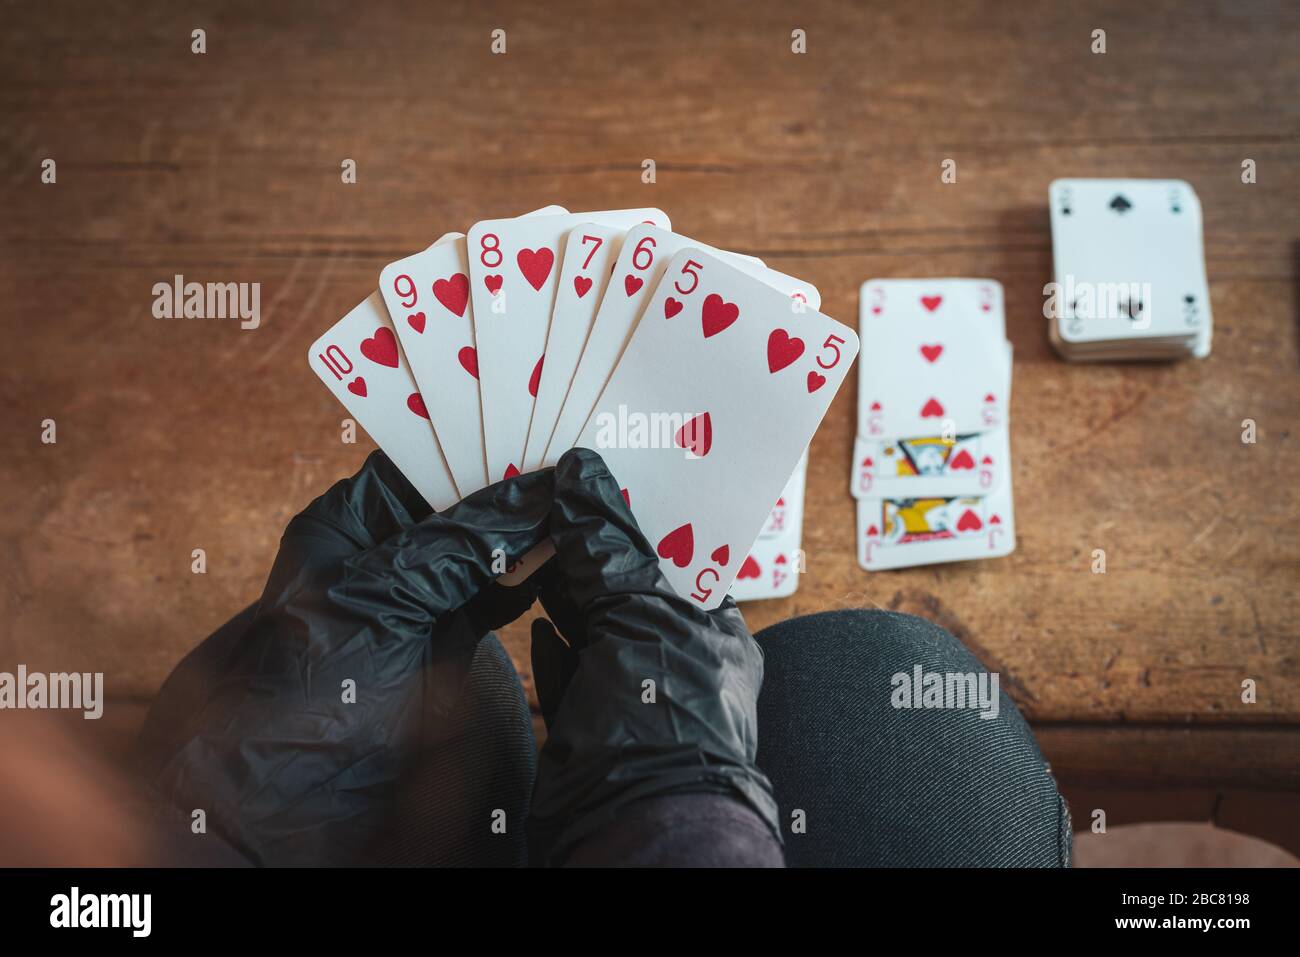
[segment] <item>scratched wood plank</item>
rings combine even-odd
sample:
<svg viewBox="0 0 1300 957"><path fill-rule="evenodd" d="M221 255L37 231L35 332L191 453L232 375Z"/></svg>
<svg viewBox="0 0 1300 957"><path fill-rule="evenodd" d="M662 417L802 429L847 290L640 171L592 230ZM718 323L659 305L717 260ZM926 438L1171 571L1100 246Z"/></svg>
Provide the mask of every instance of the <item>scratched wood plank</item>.
<svg viewBox="0 0 1300 957"><path fill-rule="evenodd" d="M635 11L570 3L403 5L205 3L184 11L166 3L6 4L0 46L1 297L9 363L0 382L6 451L0 469L9 507L0 512L0 662L102 671L120 701L145 702L187 648L258 593L286 520L333 480L354 470L368 449L339 443L339 409L304 365L304 351L317 334L373 289L380 267L448 230L557 201L574 209L656 204L700 240L754 254L818 284L829 314L854 322L857 286L871 276L986 275L1004 282L1016 362L1011 422L1020 547L1008 560L867 575L854 563L848 478L856 387L845 387L812 447L805 532L809 569L793 599L746 606L751 627L830 607L883 607L926 615L974 647L1035 722L1294 725L1300 717L1297 642L1300 495L1294 417L1300 406L1296 325L1300 134L1295 6L1278 3L879 3L874 5L666 2ZM1216 336L1211 360L1174 366L1067 367L1045 342L1041 289L1052 273L1045 189L1055 176L1186 177L1202 196ZM150 287L179 272L192 279L263 283L263 327L153 320ZM529 685L526 623L502 633ZM58 185L38 184L39 161L58 159ZM488 53L489 30L508 29L508 54ZM59 444L39 445L39 422L57 418ZM208 54L188 53L192 27L208 29ZM789 53L792 28L808 30L809 54ZM1088 52L1093 28L1108 29L1108 54ZM193 547L208 552L208 575L189 573ZM358 161L359 183L339 183L342 159ZM1240 703L1244 677L1259 681L1258 704ZM1107 575L1089 573L1093 548L1108 552ZM1259 423L1258 444L1239 442L1244 417ZM1257 161L1258 184L1240 183L1242 159ZM957 183L940 183L940 162L957 161ZM657 183L640 182L642 159L656 159Z"/></svg>

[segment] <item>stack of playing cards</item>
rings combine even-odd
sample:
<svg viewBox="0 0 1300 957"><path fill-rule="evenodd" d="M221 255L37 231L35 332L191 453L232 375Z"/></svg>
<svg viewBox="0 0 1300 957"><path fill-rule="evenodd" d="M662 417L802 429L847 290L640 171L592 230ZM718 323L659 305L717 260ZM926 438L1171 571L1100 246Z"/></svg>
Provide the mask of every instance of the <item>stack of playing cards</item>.
<svg viewBox="0 0 1300 957"><path fill-rule="evenodd" d="M1070 361L1205 358L1211 349L1212 321L1204 261L1201 206L1191 186L1182 180L1061 179L1049 185L1055 282L1046 307L1051 341L1059 354Z"/></svg>
<svg viewBox="0 0 1300 957"><path fill-rule="evenodd" d="M769 515L757 540L744 560L729 593L738 601L788 597L797 590L798 576L804 571L801 544L807 464L806 450Z"/></svg>
<svg viewBox="0 0 1300 957"><path fill-rule="evenodd" d="M1011 383L1012 349L1006 338L1002 286L986 279L870 280L861 287L860 332L864 348L859 370L859 417L850 488L857 501L857 553L862 568L874 570L1003 556L1014 550L1015 538L1007 415Z"/></svg>
<svg viewBox="0 0 1300 957"><path fill-rule="evenodd" d="M571 447L593 448L603 456L675 590L707 609L720 604L744 562L792 475L802 476L801 458L859 349L853 331L818 312L820 297L814 286L767 268L760 260L712 248L670 231L668 216L654 208L572 214L555 206L516 218L482 221L382 270L376 291L311 346L308 359L316 373L435 509L441 510L488 484L555 463ZM500 580L510 585L533 571L549 554L541 547ZM767 561L764 544L754 547L755 564ZM792 578L772 586L793 589Z"/></svg>

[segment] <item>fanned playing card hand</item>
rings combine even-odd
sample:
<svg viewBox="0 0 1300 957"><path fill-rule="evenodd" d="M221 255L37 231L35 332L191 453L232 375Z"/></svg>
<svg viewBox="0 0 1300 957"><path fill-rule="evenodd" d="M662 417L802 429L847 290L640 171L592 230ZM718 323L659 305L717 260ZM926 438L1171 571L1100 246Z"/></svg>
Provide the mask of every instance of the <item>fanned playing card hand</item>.
<svg viewBox="0 0 1300 957"><path fill-rule="evenodd" d="M732 587L740 598L781 597L797 586L807 446L859 350L855 332L820 313L817 287L767 267L756 258L718 250L670 231L668 217L656 208L573 214L554 206L520 218L485 220L383 268L379 289L313 345L309 359L316 372L436 510L484 486L547 465L577 444L602 454L675 590L707 610L719 605ZM551 552L539 547L499 579L516 584L538 568Z"/></svg>

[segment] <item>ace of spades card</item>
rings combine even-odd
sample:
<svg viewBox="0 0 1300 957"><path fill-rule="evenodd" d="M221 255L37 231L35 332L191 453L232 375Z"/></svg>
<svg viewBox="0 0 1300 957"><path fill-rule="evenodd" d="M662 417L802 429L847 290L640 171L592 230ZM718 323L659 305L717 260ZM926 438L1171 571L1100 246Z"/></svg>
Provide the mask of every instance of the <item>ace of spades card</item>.
<svg viewBox="0 0 1300 957"><path fill-rule="evenodd" d="M1192 187L1183 180L1060 179L1049 186L1056 295L1051 305L1050 338L1058 353L1073 361L1206 357L1210 352L1213 326L1204 258L1201 203Z"/></svg>

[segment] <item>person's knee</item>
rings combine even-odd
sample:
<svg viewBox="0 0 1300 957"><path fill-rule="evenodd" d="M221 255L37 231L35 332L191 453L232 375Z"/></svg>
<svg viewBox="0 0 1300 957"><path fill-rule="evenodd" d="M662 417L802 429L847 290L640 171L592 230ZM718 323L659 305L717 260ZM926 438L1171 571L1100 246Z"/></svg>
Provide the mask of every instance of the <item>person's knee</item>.
<svg viewBox="0 0 1300 957"><path fill-rule="evenodd" d="M966 690L967 678L986 691L987 709L1000 713L1004 705L1017 714L1015 704L1001 692L1001 675L988 671L978 658L954 635L933 622L917 616L878 609L840 609L790 619L762 630L756 636L769 667L783 668L785 658L798 667L822 666L831 667L853 660L859 681L870 676L887 677L891 689L904 686L903 675L912 683L929 681L931 687L940 677L957 692Z"/></svg>
<svg viewBox="0 0 1300 957"><path fill-rule="evenodd" d="M836 646L851 643L856 646L869 646L872 660L884 662L896 659L901 663L914 661L919 656L934 662L947 662L956 666L980 668L979 660L952 634L929 620L913 615L880 609L861 609L853 608L822 612L786 620L762 630L755 636L766 652L782 653L784 640L806 642L810 634L816 635L819 645Z"/></svg>
<svg viewBox="0 0 1300 957"><path fill-rule="evenodd" d="M825 843L801 840L811 851L810 862L993 864L1057 864L1069 862L1068 816L1030 729L1002 687L1001 675L990 671L951 633L924 618L883 610L843 609L788 620L755 635L766 656L766 676L759 702L760 766L772 776L782 807L818 805L839 831L869 827L890 828L889 833L862 833Z"/></svg>

